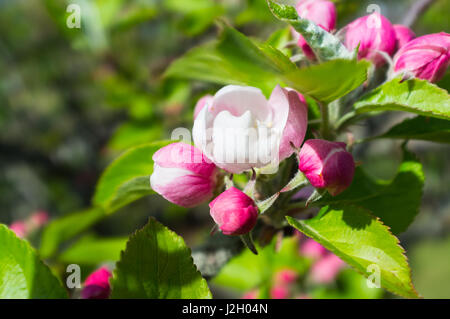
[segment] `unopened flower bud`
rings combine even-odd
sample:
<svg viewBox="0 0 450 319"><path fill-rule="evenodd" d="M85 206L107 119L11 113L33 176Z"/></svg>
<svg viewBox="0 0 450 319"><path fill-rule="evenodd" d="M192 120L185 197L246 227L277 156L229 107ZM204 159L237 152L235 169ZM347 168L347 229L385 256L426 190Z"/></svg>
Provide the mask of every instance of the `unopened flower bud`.
<svg viewBox="0 0 450 319"><path fill-rule="evenodd" d="M28 233L26 223L22 221L15 221L17 222L13 222L9 227L11 231L12 230L15 233L17 237L22 238L26 237L27 233Z"/></svg>
<svg viewBox="0 0 450 319"><path fill-rule="evenodd" d="M397 47L396 45L397 50L403 47L404 45L416 37L413 31L407 27L403 25L397 25L393 25L394 31L395 32Z"/></svg>
<svg viewBox="0 0 450 319"><path fill-rule="evenodd" d="M223 234L228 235L242 235L247 233L255 226L258 215L258 208L251 198L241 191L234 187L231 187L220 195L209 204L211 216L219 227Z"/></svg>
<svg viewBox="0 0 450 319"><path fill-rule="evenodd" d="M209 163L208 159L203 156L202 152L193 146L183 143L173 143L160 149L153 155L154 165L154 169L150 179L152 189L169 201L178 205L185 207L193 207L211 198L216 184L216 179L218 170L214 164Z"/></svg>
<svg viewBox="0 0 450 319"><path fill-rule="evenodd" d="M346 144L341 142L333 142L317 139L310 139L305 142L299 153L299 170L304 173L311 185L317 188L325 188L333 196L337 195L346 189L352 183L355 167L354 159L351 154L346 149Z"/></svg>
<svg viewBox="0 0 450 319"><path fill-rule="evenodd" d="M427 80L431 82L437 82L443 77L450 63L450 34L442 32L441 33L431 34L419 37L410 41L399 50L394 57L394 71L397 73L405 73L410 74L418 78Z"/></svg>
<svg viewBox="0 0 450 319"><path fill-rule="evenodd" d="M287 299L289 296L290 292L288 287L284 285L276 285L272 287L270 291L270 297L273 299Z"/></svg>
<svg viewBox="0 0 450 319"><path fill-rule="evenodd" d="M304 256L313 259L319 259L324 256L327 252L327 251L322 245L315 241L311 239L308 239L301 245L300 250L300 254Z"/></svg>
<svg viewBox="0 0 450 319"><path fill-rule="evenodd" d="M389 55L393 55L396 45L396 37L394 29L392 25L387 18L378 13L373 13L373 14L359 18L349 24L345 28L345 44L348 49L353 50L359 46L358 53L358 58L370 60L377 66L383 65L386 61L382 54L379 52L384 52Z"/></svg>
<svg viewBox="0 0 450 319"><path fill-rule="evenodd" d="M302 18L310 20L316 24L323 29L329 32L335 28L337 16L336 12L336 8L333 2L329 1L321 0L302 0L297 3L296 8L298 15ZM293 30L294 37L298 39L298 45L303 51L306 56L311 60L315 60L315 56L312 50L301 34L300 34Z"/></svg>
<svg viewBox="0 0 450 319"><path fill-rule="evenodd" d="M295 270L289 269L284 269L277 272L274 277L274 280L277 285L288 285L294 283L298 278L298 274Z"/></svg>
<svg viewBox="0 0 450 319"><path fill-rule="evenodd" d="M84 287L81 293L82 299L107 299L110 294L110 288L109 279L112 275L110 271L106 267L102 267L90 274L87 278L84 284Z"/></svg>
<svg viewBox="0 0 450 319"><path fill-rule="evenodd" d="M321 283L323 284L332 282L336 277L339 272L345 264L340 258L335 255L330 253L325 257L321 259L314 264L311 269L311 276L313 281L317 283Z"/></svg>

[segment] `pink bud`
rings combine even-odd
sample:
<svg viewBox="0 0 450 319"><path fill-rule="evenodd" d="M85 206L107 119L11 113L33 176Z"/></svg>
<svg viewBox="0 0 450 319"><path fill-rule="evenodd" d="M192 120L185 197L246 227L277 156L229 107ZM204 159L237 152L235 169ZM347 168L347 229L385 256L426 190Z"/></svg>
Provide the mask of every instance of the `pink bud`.
<svg viewBox="0 0 450 319"><path fill-rule="evenodd" d="M359 44L358 58L371 60L376 66L381 66L386 62L385 58L379 52L384 52L389 55L393 55L396 45L396 38L394 28L387 18L378 13L373 13L373 14L359 18L346 26L345 45L350 50L354 50Z"/></svg>
<svg viewBox="0 0 450 319"><path fill-rule="evenodd" d="M291 269L285 269L278 271L275 275L275 281L276 285L288 285L294 283L298 278L298 273L295 271Z"/></svg>
<svg viewBox="0 0 450 319"><path fill-rule="evenodd" d="M110 271L106 267L102 267L90 274L87 278L84 284L84 287L81 293L82 299L108 299L110 292L110 288L109 279L112 275Z"/></svg>
<svg viewBox="0 0 450 319"><path fill-rule="evenodd" d="M443 77L450 62L450 34L443 32L439 33L422 36L412 40L406 44L398 51L394 57L394 68L395 72L409 73L418 78L427 80L431 82L437 82Z"/></svg>
<svg viewBox="0 0 450 319"><path fill-rule="evenodd" d="M152 189L171 202L184 207L193 207L211 198L216 184L217 168L205 158L200 150L188 144L180 143L173 143L160 149L153 155L154 165L154 169L150 179Z"/></svg>
<svg viewBox="0 0 450 319"><path fill-rule="evenodd" d="M313 259L318 259L326 255L327 251L322 245L315 241L311 239L307 239L301 246L300 249L300 254L304 256Z"/></svg>
<svg viewBox="0 0 450 319"><path fill-rule="evenodd" d="M329 1L321 0L302 0L297 3L296 9L300 17L306 19L310 20L319 26L323 29L329 32L333 30L336 25L336 21L337 17L336 8L333 2ZM312 50L303 37L303 36L298 33L294 29L294 37L298 37L298 45L303 51L306 56L311 60L315 60L315 56Z"/></svg>
<svg viewBox="0 0 450 319"><path fill-rule="evenodd" d="M299 169L305 174L311 185L317 188L326 188L331 195L337 195L349 187L352 182L354 173L355 165L352 155L346 151L346 144L341 142L333 142L317 139L310 139L305 142L299 153Z"/></svg>
<svg viewBox="0 0 450 319"><path fill-rule="evenodd" d="M270 291L270 297L273 299L287 299L289 296L289 290L287 286L281 285L276 285L272 287Z"/></svg>
<svg viewBox="0 0 450 319"><path fill-rule="evenodd" d="M393 26L396 38L397 45L397 49L401 49L404 45L416 37L413 31L407 27L403 25L397 25L399 24Z"/></svg>
<svg viewBox="0 0 450 319"><path fill-rule="evenodd" d="M216 198L209 204L211 216L218 225L223 234L228 235L242 235L247 233L255 226L258 215L258 209L253 200L243 192L234 187L231 187Z"/></svg>
<svg viewBox="0 0 450 319"><path fill-rule="evenodd" d="M246 293L242 296L242 299L258 299L259 295L259 290L255 289L256 290L252 290Z"/></svg>
<svg viewBox="0 0 450 319"><path fill-rule="evenodd" d="M38 211L32 214L30 219L33 224L34 224L36 228L39 228L43 226L48 222L49 218L49 216L47 212L45 211Z"/></svg>
<svg viewBox="0 0 450 319"><path fill-rule="evenodd" d="M204 107L209 103L212 102L213 96L208 94L199 99L195 107L194 112L194 120L203 108Z"/></svg>
<svg viewBox="0 0 450 319"><path fill-rule="evenodd" d="M329 283L334 280L339 272L345 264L340 258L335 255L330 253L325 257L321 259L314 264L311 269L311 277L314 282L319 283Z"/></svg>
<svg viewBox="0 0 450 319"><path fill-rule="evenodd" d="M17 237L22 238L26 237L27 233L28 233L26 223L22 221L15 221L17 222L13 222L9 227L16 235Z"/></svg>

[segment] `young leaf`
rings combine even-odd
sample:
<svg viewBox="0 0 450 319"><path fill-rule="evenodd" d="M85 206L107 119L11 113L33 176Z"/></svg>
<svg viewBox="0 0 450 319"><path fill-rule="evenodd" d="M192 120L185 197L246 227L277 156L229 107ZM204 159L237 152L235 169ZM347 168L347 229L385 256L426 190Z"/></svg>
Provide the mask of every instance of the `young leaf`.
<svg viewBox="0 0 450 319"><path fill-rule="evenodd" d="M302 35L320 62L341 58L339 59L354 59L354 54L347 50L347 49L338 38L326 31L309 20L300 18L297 13L296 9L292 6L279 4L274 1L268 0L268 5L275 17L290 24L297 31Z"/></svg>
<svg viewBox="0 0 450 319"><path fill-rule="evenodd" d="M383 223L390 227L394 234L398 234L406 230L412 222L419 211L422 196L424 181L424 176L421 164L413 154L405 150L403 162L401 164L395 177L392 181L375 180L369 176L360 168L356 169L354 178L351 186L342 193L334 197L327 194L321 199L311 204L313 205L354 204L366 208L381 219Z"/></svg>
<svg viewBox="0 0 450 319"><path fill-rule="evenodd" d="M105 216L106 216L105 212L99 208L92 208L89 209L63 216L51 221L45 228L43 233L39 251L43 258L48 258L52 256L57 252L58 248L61 243L70 239L79 234L97 222Z"/></svg>
<svg viewBox="0 0 450 319"><path fill-rule="evenodd" d="M450 121L430 117L418 116L414 118L409 118L391 128L390 130L385 133L369 139L380 138L407 139L423 140L441 143L450 143Z"/></svg>
<svg viewBox="0 0 450 319"><path fill-rule="evenodd" d="M411 279L410 271L404 251L400 245L397 238L390 233L388 228L366 210L355 206L339 206L331 207L325 206L316 217L308 220L297 220L290 217L286 217L290 225L318 242L331 251L358 271L367 277L375 273L371 270L374 266L379 270L381 286L396 294L409 298L417 298L418 295L413 286Z"/></svg>
<svg viewBox="0 0 450 319"><path fill-rule="evenodd" d="M364 60L358 61L339 59L334 60L304 68L285 74L283 77L287 85L320 101L327 102L333 101L345 95L360 86L367 78L367 71L370 63Z"/></svg>
<svg viewBox="0 0 450 319"><path fill-rule="evenodd" d="M272 90L280 81L280 76L285 72L291 72L297 68L283 53L267 44L258 45L241 33L234 29L222 24L223 29L218 42L212 42L197 48L192 49L183 57L173 62L166 72L164 76L200 80L222 84L248 85L260 88L268 96Z"/></svg>
<svg viewBox="0 0 450 319"><path fill-rule="evenodd" d="M40 260L35 250L31 247L27 241L20 239L10 230L4 225L0 225L0 299L27 299L36 298L40 299L55 298L67 298L67 293L58 280L51 272L49 268Z"/></svg>
<svg viewBox="0 0 450 319"><path fill-rule="evenodd" d="M151 217L148 224L131 236L124 251L122 252L120 260L116 266L112 281L112 293L111 298L139 298L162 299L189 299L212 298L211 293L206 282L201 276L192 261L191 250L187 247L182 238L159 223Z"/></svg>
<svg viewBox="0 0 450 319"><path fill-rule="evenodd" d="M153 169L153 165L152 156L158 149L169 144L174 141L160 141L131 148L110 164L103 173L97 185L95 194L93 200L93 204L103 208L108 214L127 204L139 198L152 193L150 186L149 177L152 173Z"/></svg>
<svg viewBox="0 0 450 319"><path fill-rule="evenodd" d="M357 113L362 113L366 112L392 110L397 111L404 111L418 114L426 116L435 117L450 120L450 97L447 91L425 80L416 79L412 79L401 82L399 78L395 78L367 94L353 105Z"/></svg>

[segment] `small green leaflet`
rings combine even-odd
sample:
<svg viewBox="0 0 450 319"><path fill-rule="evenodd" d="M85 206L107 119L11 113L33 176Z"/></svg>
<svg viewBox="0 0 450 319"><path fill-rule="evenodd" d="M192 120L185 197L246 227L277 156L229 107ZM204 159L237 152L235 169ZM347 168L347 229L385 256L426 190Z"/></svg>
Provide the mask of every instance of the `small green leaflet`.
<svg viewBox="0 0 450 319"><path fill-rule="evenodd" d="M379 268L381 286L396 294L409 298L417 298L418 295L413 286L411 279L411 272L403 249L399 244L398 239L389 232L389 228L384 225L367 210L356 206L343 206L323 207L317 216L308 220L297 220L290 217L286 217L290 225L318 242L367 277L374 274L374 268Z"/></svg>
<svg viewBox="0 0 450 319"><path fill-rule="evenodd" d="M268 0L268 5L275 17L290 24L297 31L302 35L315 54L319 61L323 62L339 58L352 60L356 57L352 52L348 51L338 38L326 31L309 20L300 18L297 13L296 9L292 6L280 4L274 1Z"/></svg>
<svg viewBox="0 0 450 319"><path fill-rule="evenodd" d="M150 218L148 224L131 236L116 266L112 281L112 291L111 298L186 299L203 299L212 297L206 281L201 276L194 264L191 255L191 250L187 247L182 238L158 222L154 218Z"/></svg>
<svg viewBox="0 0 450 319"><path fill-rule="evenodd" d="M67 293L58 280L52 273L48 267L40 260L36 252L27 241L18 238L6 225L0 224L0 299L54 299L67 298Z"/></svg>
<svg viewBox="0 0 450 319"><path fill-rule="evenodd" d="M401 82L399 78L395 78L367 94L353 105L357 113L371 112L376 111L404 111L414 113L425 116L434 117L450 120L450 96L447 91L425 80L416 79L412 79Z"/></svg>

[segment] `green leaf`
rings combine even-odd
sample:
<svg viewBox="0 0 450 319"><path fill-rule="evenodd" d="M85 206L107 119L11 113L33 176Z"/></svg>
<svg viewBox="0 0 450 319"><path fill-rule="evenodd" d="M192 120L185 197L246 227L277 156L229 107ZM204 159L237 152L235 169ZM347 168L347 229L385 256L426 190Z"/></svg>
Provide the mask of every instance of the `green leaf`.
<svg viewBox="0 0 450 319"><path fill-rule="evenodd" d="M383 223L390 227L394 234L398 234L406 230L412 222L419 211L423 191L424 177L422 166L414 154L404 150L404 157L403 161L399 167L396 176L392 181L376 180L366 174L363 169L359 168L356 169L352 185L342 193L337 196L326 195L312 205L353 204L366 208L381 219Z"/></svg>
<svg viewBox="0 0 450 319"><path fill-rule="evenodd" d="M119 260L121 251L125 249L126 243L128 238L104 238L100 239L90 236L88 236L81 239L63 252L58 258L59 261L69 264L73 263L87 265L96 265L101 263Z"/></svg>
<svg viewBox="0 0 450 319"><path fill-rule="evenodd" d="M389 232L389 228L384 225L367 210L354 206L336 206L331 208L326 205L315 218L307 220L297 220L290 217L286 217L290 225L320 243L358 271L367 277L373 274L373 270L368 266L377 265L380 271L380 282L383 287L398 295L410 298L419 297L412 284L410 271L403 248L399 244L398 239Z"/></svg>
<svg viewBox="0 0 450 319"><path fill-rule="evenodd" d="M124 153L109 165L102 175L97 185L95 194L93 200L93 204L103 208L108 214L129 203L153 192L150 187L149 177L152 173L153 169L153 162L152 157L155 152L162 147L174 142L172 141L161 141L133 147Z"/></svg>
<svg viewBox="0 0 450 319"><path fill-rule="evenodd" d="M432 118L421 116L407 119L391 128L390 130L385 133L369 139L378 138L410 139L419 140L423 140L442 143L450 143L450 121L436 118Z"/></svg>
<svg viewBox="0 0 450 319"><path fill-rule="evenodd" d="M273 1L269 0L268 5L275 17L292 25L296 31L298 31L304 38L315 54L319 61L327 61L339 58L344 59L354 59L355 55L349 51L347 49L338 38L326 31L309 20L300 18L297 13L296 9L292 6L279 4Z"/></svg>
<svg viewBox="0 0 450 319"><path fill-rule="evenodd" d="M148 224L131 236L124 251L122 252L120 260L116 266L112 281L112 298L139 298L162 299L195 299L212 297L207 284L195 267L191 255L191 251L186 245L182 238L159 223L154 218L150 218Z"/></svg>
<svg viewBox="0 0 450 319"><path fill-rule="evenodd" d="M280 81L280 77L283 73L295 70L296 66L283 53L267 44L256 45L253 41L249 39L244 35L236 30L224 25L219 42L212 42L202 46L195 48L190 51L183 57L175 61L166 71L165 76L206 81L222 84L249 85L260 88L268 96L272 90Z"/></svg>
<svg viewBox="0 0 450 319"><path fill-rule="evenodd" d="M48 258L54 255L57 251L60 244L74 237L97 222L105 216L106 216L105 212L99 208L93 208L63 216L52 221L45 227L42 237L40 248L40 253L43 258Z"/></svg>
<svg viewBox="0 0 450 319"><path fill-rule="evenodd" d="M0 225L0 299L26 299L37 298L41 299L54 298L67 298L67 293L58 280L52 273L48 267L40 260L36 252L27 241L19 239L15 234L4 225Z"/></svg>
<svg viewBox="0 0 450 319"><path fill-rule="evenodd" d="M376 111L384 111L388 110L395 111L404 111L426 116L441 118L450 120L450 97L447 91L425 80L416 79L412 79L401 82L398 77L382 85L364 96L354 104L355 112L360 113Z"/></svg>
<svg viewBox="0 0 450 319"><path fill-rule="evenodd" d="M146 144L150 141L159 140L162 136L163 128L159 125L155 123L153 124L147 122L143 124L129 122L123 124L119 127L111 138L108 144L108 147L114 150L120 150L122 151L135 146L142 144Z"/></svg>
<svg viewBox="0 0 450 319"><path fill-rule="evenodd" d="M285 74L283 78L287 85L318 100L325 102L330 102L339 98L347 94L361 85L367 78L367 71L370 63L364 60L358 61L339 59L334 60L304 68Z"/></svg>

